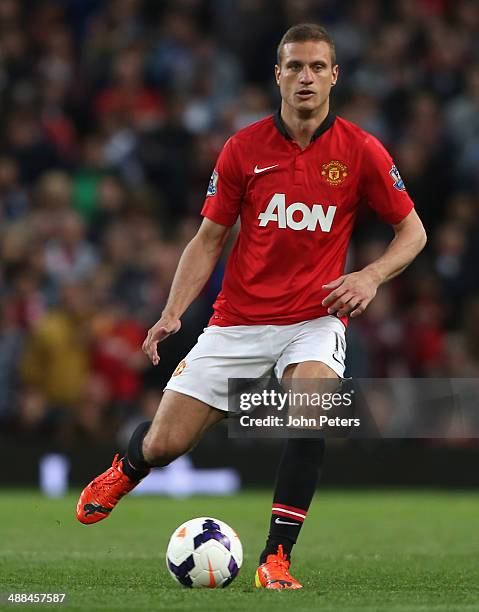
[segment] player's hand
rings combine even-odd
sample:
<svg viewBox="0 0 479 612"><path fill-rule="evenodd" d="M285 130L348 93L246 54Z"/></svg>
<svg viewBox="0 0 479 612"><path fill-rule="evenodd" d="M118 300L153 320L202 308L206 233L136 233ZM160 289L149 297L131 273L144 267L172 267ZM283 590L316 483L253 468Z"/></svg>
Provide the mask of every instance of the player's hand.
<svg viewBox="0 0 479 612"><path fill-rule="evenodd" d="M142 348L143 352L147 355L154 366L158 365L160 358L157 349L158 344L174 333L178 332L181 327L181 320L163 315L152 328L149 329L147 336L143 343Z"/></svg>
<svg viewBox="0 0 479 612"><path fill-rule="evenodd" d="M340 317L348 315L353 318L363 313L367 306L375 296L379 285L379 281L369 270L363 270L356 272L344 275L324 285L322 289L329 289L333 291L322 301L322 305L328 308L328 314L336 314Z"/></svg>

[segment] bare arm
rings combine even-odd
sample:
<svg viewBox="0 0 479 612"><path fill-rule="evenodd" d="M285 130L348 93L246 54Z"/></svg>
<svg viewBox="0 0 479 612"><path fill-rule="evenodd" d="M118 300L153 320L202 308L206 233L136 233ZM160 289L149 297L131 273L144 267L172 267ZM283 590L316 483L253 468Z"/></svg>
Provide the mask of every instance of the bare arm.
<svg viewBox="0 0 479 612"><path fill-rule="evenodd" d="M209 278L218 260L231 229L205 218L197 233L184 250L178 265L167 302L160 319L155 324L148 332L142 348L154 365L158 365L160 358L157 351L158 343L179 330L181 326L180 318L202 289Z"/></svg>
<svg viewBox="0 0 479 612"><path fill-rule="evenodd" d="M344 275L330 282L322 287L333 290L322 302L323 306L328 306L328 312L332 314L336 313L340 316L349 315L355 317L362 313L376 294L377 290L380 285L401 273L415 258L424 247L426 243L426 234L422 223L414 209L398 224L393 226L395 235L383 255L360 271Z"/></svg>

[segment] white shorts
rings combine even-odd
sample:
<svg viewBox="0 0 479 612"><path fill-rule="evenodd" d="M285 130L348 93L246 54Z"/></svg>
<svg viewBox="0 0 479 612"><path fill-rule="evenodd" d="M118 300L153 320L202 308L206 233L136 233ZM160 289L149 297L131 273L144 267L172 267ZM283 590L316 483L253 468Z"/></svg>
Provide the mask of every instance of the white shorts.
<svg viewBox="0 0 479 612"><path fill-rule="evenodd" d="M217 409L228 411L228 378L257 378L269 376L273 368L276 376L280 381L287 365L308 361L319 361L329 366L339 377L343 377L345 366L345 328L341 321L334 316L326 316L317 319L288 325L216 326L207 327L199 337L197 343L175 370L165 388L193 397Z"/></svg>

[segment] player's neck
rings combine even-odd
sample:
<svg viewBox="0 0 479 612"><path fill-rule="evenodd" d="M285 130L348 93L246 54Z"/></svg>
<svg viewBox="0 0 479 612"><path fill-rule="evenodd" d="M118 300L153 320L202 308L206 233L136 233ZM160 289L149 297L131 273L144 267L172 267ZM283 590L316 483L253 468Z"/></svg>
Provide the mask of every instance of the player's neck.
<svg viewBox="0 0 479 612"><path fill-rule="evenodd" d="M304 150L310 144L312 136L321 124L326 118L329 112L329 99L325 104L311 113L302 114L292 107L288 105L283 101L281 105L281 118L288 132L294 141Z"/></svg>

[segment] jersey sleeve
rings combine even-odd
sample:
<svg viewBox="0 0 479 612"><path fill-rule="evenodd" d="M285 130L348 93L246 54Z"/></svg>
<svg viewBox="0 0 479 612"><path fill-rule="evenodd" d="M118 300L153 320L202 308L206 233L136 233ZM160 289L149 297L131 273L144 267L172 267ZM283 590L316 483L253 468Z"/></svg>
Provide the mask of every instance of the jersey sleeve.
<svg viewBox="0 0 479 612"><path fill-rule="evenodd" d="M204 204L201 213L205 217L221 225L230 226L234 225L238 217L244 189L244 181L241 169L241 165L237 159L234 140L231 137L225 144L218 158L217 162L210 179Z"/></svg>
<svg viewBox="0 0 479 612"><path fill-rule="evenodd" d="M369 134L364 143L361 171L361 194L367 201L369 206L376 211L379 216L384 222L394 225L403 220L413 208L413 203L407 192L403 181L391 157L382 144Z"/></svg>

